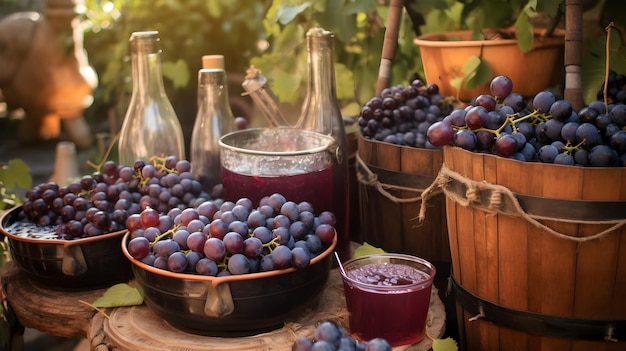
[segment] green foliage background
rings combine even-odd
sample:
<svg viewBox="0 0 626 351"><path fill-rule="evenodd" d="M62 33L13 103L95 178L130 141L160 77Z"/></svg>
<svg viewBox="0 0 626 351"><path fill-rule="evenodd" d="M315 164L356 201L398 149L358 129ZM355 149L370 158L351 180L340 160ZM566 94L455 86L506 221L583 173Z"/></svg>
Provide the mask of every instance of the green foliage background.
<svg viewBox="0 0 626 351"><path fill-rule="evenodd" d="M335 33L335 60L337 91L345 116L356 115L361 107L375 92L385 27L388 23L389 0L190 0L186 1L164 0L148 1L130 0L86 0L85 25L85 45L91 63L99 74L100 82L95 98L100 105L116 107L119 115L123 115L131 88L128 38L134 30L157 30L161 32L166 89L182 122L184 132L189 135L196 112L196 74L201 65L201 55L213 53L225 54L228 75L241 74L252 64L259 68L270 81L271 87L282 102L298 106L305 93L306 67L305 34L309 27L320 26ZM563 23L563 0L405 0L407 11L402 15L397 49L392 68L391 84L407 84L412 78L424 76L418 47L412 41L417 35L450 30L471 29L477 34L484 28L515 26L519 32L519 46L524 50L532 45L531 30L539 18ZM598 36L586 42L583 81L587 100L594 95L602 81L604 67L603 32L594 31ZM626 24L623 11L614 11L620 0L604 0L593 2L585 0L586 6L598 6L603 13L596 27L611 20ZM616 47L612 68L625 72L622 43L616 38L613 43ZM231 87L231 95L240 94L240 82ZM472 80L486 79L482 74Z"/></svg>

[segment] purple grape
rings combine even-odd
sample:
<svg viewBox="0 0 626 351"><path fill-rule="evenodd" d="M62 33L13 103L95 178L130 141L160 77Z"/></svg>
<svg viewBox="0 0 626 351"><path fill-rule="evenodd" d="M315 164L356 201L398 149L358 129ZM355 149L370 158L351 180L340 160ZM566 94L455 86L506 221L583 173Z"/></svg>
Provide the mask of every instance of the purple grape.
<svg viewBox="0 0 626 351"><path fill-rule="evenodd" d="M513 83L509 77L500 75L502 76L497 76L492 79L490 83L490 91L493 96L501 100L505 99L505 98L511 94L513 87Z"/></svg>
<svg viewBox="0 0 626 351"><path fill-rule="evenodd" d="M618 161L619 157L618 153L608 145L601 144L593 147L589 152L588 157L590 165L594 167L609 167L616 166Z"/></svg>
<svg viewBox="0 0 626 351"><path fill-rule="evenodd" d="M191 250L201 252L203 251L205 243L208 238L209 237L205 234L201 232L195 232L189 234L186 241L186 246Z"/></svg>
<svg viewBox="0 0 626 351"><path fill-rule="evenodd" d="M130 240L127 247L129 253L132 257L136 259L141 260L147 256L150 252L150 242L144 237L137 237Z"/></svg>
<svg viewBox="0 0 626 351"><path fill-rule="evenodd" d="M218 267L215 261L213 261L207 258L201 258L197 263L195 267L195 271L199 274L201 275L212 276L216 276L218 272Z"/></svg>
<svg viewBox="0 0 626 351"><path fill-rule="evenodd" d="M238 253L233 255L228 259L227 268L230 273L234 275L247 274L250 270L250 266L248 258L242 254Z"/></svg>
<svg viewBox="0 0 626 351"><path fill-rule="evenodd" d="M556 158L559 153L559 151L556 146L550 145L543 145L538 151L538 157L539 161L546 163L554 163L554 159Z"/></svg>
<svg viewBox="0 0 626 351"><path fill-rule="evenodd" d="M172 253L167 259L167 266L170 271L178 273L185 271L188 265L188 261L186 255L179 251Z"/></svg>
<svg viewBox="0 0 626 351"><path fill-rule="evenodd" d="M462 129L457 131L454 135L453 143L457 146L462 148L466 150L472 151L476 149L477 145L477 138L475 133L466 129Z"/></svg>
<svg viewBox="0 0 626 351"><path fill-rule="evenodd" d="M508 157L512 155L518 151L519 147L517 139L511 135L506 134L499 137L495 142L494 147L497 154L504 157Z"/></svg>
<svg viewBox="0 0 626 351"><path fill-rule="evenodd" d="M451 124L444 122L439 121L434 123L428 128L427 135L428 140L432 145L440 147L446 145L450 144L453 140L454 134L454 130Z"/></svg>
<svg viewBox="0 0 626 351"><path fill-rule="evenodd" d="M292 254L291 249L284 245L280 245L273 250L271 256L275 269L282 269L291 267L292 263Z"/></svg>
<svg viewBox="0 0 626 351"><path fill-rule="evenodd" d="M244 255L250 258L256 257L260 255L263 251L263 244L260 239L259 239L255 237L247 237L243 242L242 247L242 251Z"/></svg>
<svg viewBox="0 0 626 351"><path fill-rule="evenodd" d="M304 268L310 265L310 253L303 248L301 247L295 247L291 250L292 254L292 266L296 268Z"/></svg>
<svg viewBox="0 0 626 351"><path fill-rule="evenodd" d="M546 113L550 112L551 106L556 102L556 98L552 92L546 90L540 92L535 95L533 99L532 104L534 110L540 113Z"/></svg>
<svg viewBox="0 0 626 351"><path fill-rule="evenodd" d="M234 232L228 232L223 239L223 243L226 250L229 254L235 254L243 252L243 240L242 236L238 233Z"/></svg>
<svg viewBox="0 0 626 351"><path fill-rule="evenodd" d="M315 234L320 240L324 245L329 245L333 240L336 234L335 228L332 226L328 224L322 223L315 229Z"/></svg>
<svg viewBox="0 0 626 351"><path fill-rule="evenodd" d="M203 248L203 252L206 257L214 261L221 261L224 257L226 253L226 248L223 241L214 237L212 237L207 239Z"/></svg>

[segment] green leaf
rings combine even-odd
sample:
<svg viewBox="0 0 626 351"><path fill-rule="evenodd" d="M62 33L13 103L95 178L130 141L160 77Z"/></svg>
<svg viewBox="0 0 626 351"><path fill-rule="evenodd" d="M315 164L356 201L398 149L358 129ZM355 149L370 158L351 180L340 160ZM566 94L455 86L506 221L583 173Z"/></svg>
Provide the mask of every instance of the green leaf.
<svg viewBox="0 0 626 351"><path fill-rule="evenodd" d="M93 306L102 308L113 307L118 307L140 305L143 303L143 297L137 289L124 283L120 283L109 288L100 298L93 302Z"/></svg>
<svg viewBox="0 0 626 351"><path fill-rule="evenodd" d="M434 339L432 345L432 350L435 351L458 351L457 342L453 339L449 337L448 338L442 339Z"/></svg>
<svg viewBox="0 0 626 351"><path fill-rule="evenodd" d="M355 251L354 257L358 257L373 254L386 253L383 249L373 246L366 242L364 242L362 246L358 247Z"/></svg>
<svg viewBox="0 0 626 351"><path fill-rule="evenodd" d="M344 8L344 14L370 13L377 11L377 0L348 0Z"/></svg>
<svg viewBox="0 0 626 351"><path fill-rule="evenodd" d="M298 15L306 10L311 5L310 2L306 2L300 5L289 4L281 6L279 6L277 13L277 19L280 24L285 25L292 22Z"/></svg>
<svg viewBox="0 0 626 351"><path fill-rule="evenodd" d="M169 62L163 62L162 67L164 77L165 77L172 81L174 88L184 88L188 84L190 77L190 73L186 61L179 59L175 63Z"/></svg>
<svg viewBox="0 0 626 351"><path fill-rule="evenodd" d="M299 96L299 89L296 87L299 87L303 77L296 73L290 73L280 69L277 69L272 71L273 82L272 89L275 94L280 97L280 101L282 102L295 103Z"/></svg>
<svg viewBox="0 0 626 351"><path fill-rule="evenodd" d="M343 64L339 63L334 64L335 69L335 73L336 87L337 97L339 100L354 97L354 88L355 84L353 75L351 71Z"/></svg>
<svg viewBox="0 0 626 351"><path fill-rule="evenodd" d="M0 167L0 184L4 184L7 188L12 190L16 187L19 187L23 189L30 189L32 186L32 180L30 174L30 169L24 161L20 159L11 159L6 166Z"/></svg>
<svg viewBox="0 0 626 351"><path fill-rule="evenodd" d="M484 84L492 79L492 71L488 63L483 60L479 60L478 65L476 65L473 72L469 74L466 74L466 78L464 88L470 90L476 87Z"/></svg>
<svg viewBox="0 0 626 351"><path fill-rule="evenodd" d="M515 24L517 31L518 47L525 53L529 52L533 47L534 37L534 33L532 24L530 23L528 15L526 13L522 13L518 18Z"/></svg>
<svg viewBox="0 0 626 351"><path fill-rule="evenodd" d="M463 84L463 77L456 77L450 80L450 82L451 86L455 88L457 92L460 92L461 89Z"/></svg>

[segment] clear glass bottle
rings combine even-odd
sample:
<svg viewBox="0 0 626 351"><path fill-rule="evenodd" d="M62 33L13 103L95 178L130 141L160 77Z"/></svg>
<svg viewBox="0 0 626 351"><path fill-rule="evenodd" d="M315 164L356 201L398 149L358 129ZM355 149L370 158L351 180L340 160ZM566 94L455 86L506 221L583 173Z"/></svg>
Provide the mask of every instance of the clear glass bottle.
<svg viewBox="0 0 626 351"><path fill-rule="evenodd" d="M336 229L338 234L337 250L343 261L350 257L349 208L348 163L346 134L342 114L338 102L336 94L334 64L334 34L321 28L311 28L306 35L308 66L307 92L303 104L301 114L295 127L332 136L336 142L336 150L335 154L337 163L334 170L334 182L333 186L334 202L329 208L337 217Z"/></svg>
<svg viewBox="0 0 626 351"><path fill-rule="evenodd" d="M181 126L176 114L165 92L162 75L161 60L161 51L157 47L159 40L157 31L132 32L130 39L133 87L130 101L120 133L118 145L119 164L132 166L136 160L141 159L146 161L155 156L164 156L175 155L181 159L185 158L184 138Z"/></svg>
<svg viewBox="0 0 626 351"><path fill-rule="evenodd" d="M219 140L221 136L234 130L234 116L230 108L226 73L224 69L224 58L220 55L205 55L203 59L203 67L198 73L198 110L191 137L190 154L190 160L194 177L202 183L206 190L210 190L215 185L221 183L222 173L219 151Z"/></svg>

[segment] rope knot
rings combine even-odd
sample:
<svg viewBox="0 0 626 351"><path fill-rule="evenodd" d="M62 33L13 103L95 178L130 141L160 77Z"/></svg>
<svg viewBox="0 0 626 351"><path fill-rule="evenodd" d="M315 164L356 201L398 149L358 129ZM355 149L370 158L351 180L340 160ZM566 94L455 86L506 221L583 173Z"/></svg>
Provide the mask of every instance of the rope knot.
<svg viewBox="0 0 626 351"><path fill-rule="evenodd" d="M473 184L469 184L466 191L466 197L469 203L474 203L479 201L479 191Z"/></svg>

